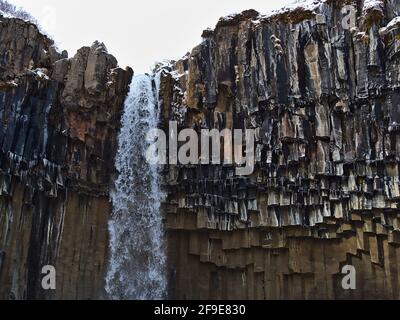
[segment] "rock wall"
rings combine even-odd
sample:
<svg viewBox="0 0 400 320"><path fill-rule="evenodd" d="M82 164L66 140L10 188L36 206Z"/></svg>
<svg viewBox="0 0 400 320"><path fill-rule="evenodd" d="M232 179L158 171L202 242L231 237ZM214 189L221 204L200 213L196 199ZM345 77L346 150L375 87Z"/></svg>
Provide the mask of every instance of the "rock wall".
<svg viewBox="0 0 400 320"><path fill-rule="evenodd" d="M67 59L67 52L59 53L51 40L39 33L36 26L22 20L0 17L0 299L98 299L103 297L104 277L107 262L108 240L107 223L110 212L109 191L113 174L120 115L133 71L118 68L116 59L108 53L104 45L97 42L90 47L82 47L73 58ZM55 266L57 274L57 287L55 291L42 291L42 268L47 265Z"/></svg>
<svg viewBox="0 0 400 320"><path fill-rule="evenodd" d="M205 30L201 44L186 57L164 72L161 87L161 97L163 101L163 126L166 130L170 120L178 121L180 128L209 129L256 129L256 169L249 177L237 177L233 166L186 165L166 166L164 170L164 184L169 194L164 206L168 231L170 296L181 299L400 299L399 264L400 260L399 171L400 149L400 20L395 18L400 14L400 1L322 1L314 8L304 7L264 17L251 10L221 19L214 30ZM355 266L357 273L357 290L344 291L342 287L342 268L345 264ZM353 25L349 14L351 8L357 17Z"/></svg>
<svg viewBox="0 0 400 320"><path fill-rule="evenodd" d="M400 111L400 18L399 0L329 1L263 16L252 10L221 19L214 30L204 30L202 43L183 59L163 69L160 93L162 112L161 127L166 129L170 120L178 121L179 128L210 129L256 129L256 167L253 175L238 177L231 165L181 165L164 167L162 184L169 195L163 205L168 237L168 273L170 297L181 299L400 299L400 229L399 211ZM115 171L114 164L120 116L133 70L122 70L101 42L80 49L72 59L57 51L51 40L40 34L35 26L22 20L0 17L0 299L102 299L108 251L107 222L111 211L109 193ZM41 290L42 268L45 264L55 266L57 273L56 291ZM343 291L341 270L344 265L353 265L357 272L357 291ZM357 17L353 24L348 12L351 8Z"/></svg>

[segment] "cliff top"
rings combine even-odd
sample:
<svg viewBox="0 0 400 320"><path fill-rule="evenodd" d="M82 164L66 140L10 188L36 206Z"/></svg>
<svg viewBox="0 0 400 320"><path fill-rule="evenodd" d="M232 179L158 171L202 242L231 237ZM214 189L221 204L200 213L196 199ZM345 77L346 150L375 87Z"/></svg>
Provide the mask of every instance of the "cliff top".
<svg viewBox="0 0 400 320"><path fill-rule="evenodd" d="M287 5L286 5L279 9L276 9L264 14L261 14L257 11L252 9L246 10L240 13L231 14L224 17L221 17L216 27L227 25L231 25L241 21L249 19L260 20L265 20L273 18L283 18L289 14L293 14L303 12L313 12L323 3L327 0L297 0L292 3Z"/></svg>
<svg viewBox="0 0 400 320"><path fill-rule="evenodd" d="M37 24L38 24L36 19L30 14L23 9L19 8L12 4L4 0L0 0L0 14L11 18L17 18Z"/></svg>
<svg viewBox="0 0 400 320"><path fill-rule="evenodd" d="M292 3L281 8L262 14L255 10L251 9L238 13L231 14L220 18L214 29L208 28L203 31L202 37L204 38L211 37L218 28L222 27L236 25L242 21L251 20L256 24L260 24L282 22L289 24L296 24L306 20L312 19L318 14L324 11L323 6L326 5L331 5L339 7L343 7L347 5L357 6L359 10L363 13L363 19L367 22L371 20L375 21L380 19L384 14L384 9L385 5L383 0L364 0L360 5L360 1L350 0L297 0Z"/></svg>

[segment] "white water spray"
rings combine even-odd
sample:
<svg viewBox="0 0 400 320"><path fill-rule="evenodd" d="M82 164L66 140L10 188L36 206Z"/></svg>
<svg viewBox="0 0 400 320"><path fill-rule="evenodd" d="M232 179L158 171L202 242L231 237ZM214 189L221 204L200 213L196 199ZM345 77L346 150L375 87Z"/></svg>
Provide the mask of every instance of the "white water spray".
<svg viewBox="0 0 400 320"><path fill-rule="evenodd" d="M166 260L164 244L164 234L160 206L161 201L164 196L160 189L159 182L159 168L148 163L145 157L146 151L150 144L146 142L146 133L158 126L159 113L158 98L159 76L153 77L145 75L133 77L130 88L130 92L126 101L119 141L119 148L116 158L116 167L120 175L115 183L115 190L112 194L113 213L109 223L110 239L110 259L106 283L106 292L111 299L140 300L158 300L166 297Z"/></svg>

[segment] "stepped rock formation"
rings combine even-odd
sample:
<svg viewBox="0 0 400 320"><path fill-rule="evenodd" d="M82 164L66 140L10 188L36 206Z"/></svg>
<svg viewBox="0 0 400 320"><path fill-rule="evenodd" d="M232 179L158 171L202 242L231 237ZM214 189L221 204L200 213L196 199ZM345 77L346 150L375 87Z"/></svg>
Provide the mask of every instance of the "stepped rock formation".
<svg viewBox="0 0 400 320"><path fill-rule="evenodd" d="M79 50L73 58L67 59L66 53L59 54L50 40L39 33L36 26L18 19L0 18L0 241L0 299L94 299L103 297L105 271L107 264L108 238L107 224L111 208L109 200L109 188L114 170L114 158L116 150L120 115L133 71L118 69L116 59L107 52L103 44L97 43ZM57 291L44 291L41 286L42 266L53 265L57 271Z"/></svg>
<svg viewBox="0 0 400 320"><path fill-rule="evenodd" d="M400 0L312 1L308 5L266 16L252 10L221 19L214 30L204 30L202 43L183 59L162 68L159 91L161 112L160 127L167 130L169 120L177 121L180 128L209 129L256 129L256 170L249 176L236 176L233 166L183 165L162 167L162 182L167 197L161 206L167 232L167 274L170 297L180 299L400 299L400 219L399 213L400 109L400 9ZM117 151L121 115L133 71L118 69L117 62L100 42L81 49L72 59L57 51L51 40L40 34L35 26L22 20L0 17L0 299L106 299L104 291L109 251L108 221L111 215L110 191L116 176L114 158ZM41 289L41 268L51 264L57 269L57 290L48 292ZM344 265L353 265L357 272L357 291L344 291L341 284ZM358 18L353 22L351 11Z"/></svg>
<svg viewBox="0 0 400 320"><path fill-rule="evenodd" d="M215 30L205 30L201 44L164 74L160 94L163 101L163 127L171 120L178 121L180 128L209 129L256 129L256 164L255 173L247 177L237 177L233 166L171 166L165 168L165 184L169 195L165 207L168 232L170 296L183 299L400 299L400 223L399 208L400 112L400 19L400 1L328 1L315 5L264 17L252 10L220 20ZM357 273L357 290L344 291L342 287L342 268L345 264L355 266ZM346 26L352 9L357 18L352 25Z"/></svg>

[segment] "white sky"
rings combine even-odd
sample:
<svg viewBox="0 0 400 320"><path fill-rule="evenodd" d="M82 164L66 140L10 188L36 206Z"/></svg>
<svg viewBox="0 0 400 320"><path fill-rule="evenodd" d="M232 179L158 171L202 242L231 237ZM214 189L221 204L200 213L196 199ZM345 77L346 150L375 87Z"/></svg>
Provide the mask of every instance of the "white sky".
<svg viewBox="0 0 400 320"><path fill-rule="evenodd" d="M201 32L208 27L214 27L220 17L232 13L252 8L264 14L294 1L291 0L156 0L13 0L8 0L14 4L23 7L37 19L47 33L52 36L60 50L67 50L71 58L80 47L91 45L96 39L106 44L108 51L116 57L121 67L131 66L137 74L150 71L155 62L167 59L177 59L201 42Z"/></svg>

